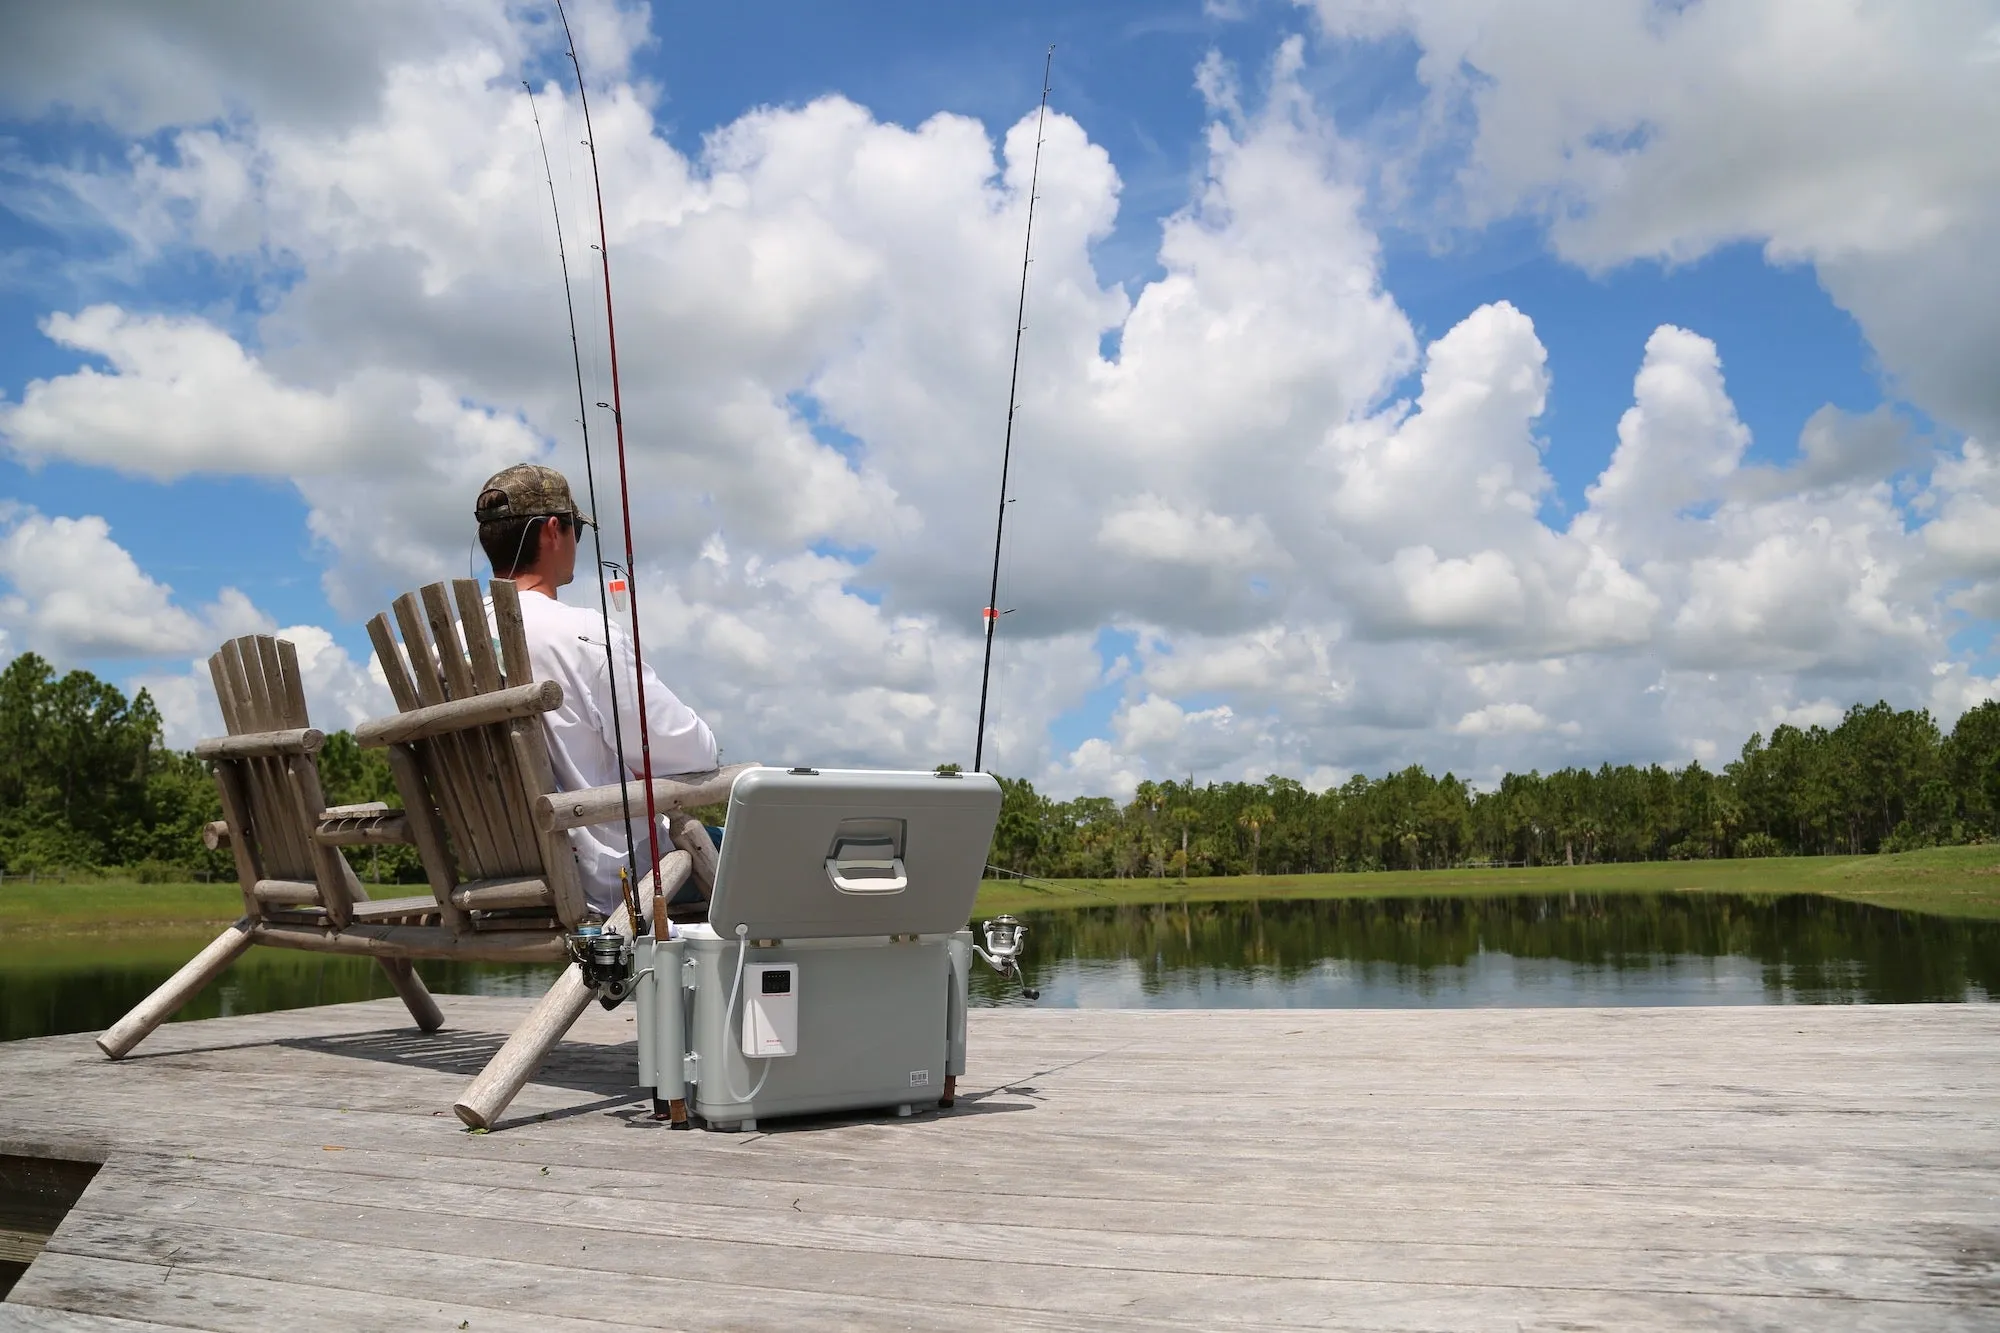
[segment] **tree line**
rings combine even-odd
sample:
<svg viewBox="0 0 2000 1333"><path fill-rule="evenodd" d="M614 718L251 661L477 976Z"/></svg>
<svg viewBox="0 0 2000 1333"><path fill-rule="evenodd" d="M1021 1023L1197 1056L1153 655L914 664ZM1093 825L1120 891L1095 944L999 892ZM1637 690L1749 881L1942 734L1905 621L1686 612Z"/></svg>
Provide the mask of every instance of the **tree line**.
<svg viewBox="0 0 2000 1333"><path fill-rule="evenodd" d="M1970 709L1946 735L1926 711L1856 704L1834 728L1785 726L1748 738L1737 759L1719 768L1615 765L1507 775L1489 791L1417 766L1315 792L1282 775L1253 783L1145 782L1128 802L1097 795L1054 801L1025 780L1001 778L1005 798L990 860L1007 872L1052 878L1234 875L1878 852L2000 837L2000 701ZM0 873L115 870L146 881L231 876L231 858L201 846L200 828L220 815L213 782L200 760L162 745L159 711L144 689L132 698L86 671L62 673L31 652L0 669ZM346 732L335 732L318 759L330 803L398 802L383 751L363 751ZM423 879L411 848L352 849L364 879L409 883Z"/></svg>
<svg viewBox="0 0 2000 1333"><path fill-rule="evenodd" d="M1099 796L1053 801L1022 780L1002 779L1005 796L992 861L1006 871L1050 878L1225 875L1441 868L1489 864L1536 865L1898 851L2000 836L2000 702L1988 701L1965 713L1947 736L1925 710L1896 710L1885 702L1853 706L1834 728L1783 726L1747 739L1737 759L1720 768L1614 765L1506 775L1491 790L1475 790L1450 772L1437 777L1418 765L1377 778L1360 776L1318 793L1277 774L1257 783L1144 782L1129 803Z"/></svg>

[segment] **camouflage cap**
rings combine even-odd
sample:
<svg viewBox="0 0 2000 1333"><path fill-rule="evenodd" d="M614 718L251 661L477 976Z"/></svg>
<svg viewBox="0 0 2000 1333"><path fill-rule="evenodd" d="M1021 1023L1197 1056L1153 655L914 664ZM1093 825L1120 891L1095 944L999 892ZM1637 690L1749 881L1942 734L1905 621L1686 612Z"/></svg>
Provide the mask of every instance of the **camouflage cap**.
<svg viewBox="0 0 2000 1333"><path fill-rule="evenodd" d="M537 516L574 515L584 523L594 523L593 519L576 505L566 478L554 469L534 464L522 464L506 468L490 477L481 489L475 505L475 518L482 523Z"/></svg>

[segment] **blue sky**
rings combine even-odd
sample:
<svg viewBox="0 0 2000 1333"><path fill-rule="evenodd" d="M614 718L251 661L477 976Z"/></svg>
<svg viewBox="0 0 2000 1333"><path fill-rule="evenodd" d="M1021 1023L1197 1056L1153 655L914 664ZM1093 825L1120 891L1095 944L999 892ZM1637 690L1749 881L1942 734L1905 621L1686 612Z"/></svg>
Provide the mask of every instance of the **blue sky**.
<svg viewBox="0 0 2000 1333"><path fill-rule="evenodd" d="M1218 18L1190 5L1014 5L990 9L911 4L752 5L657 7L658 39L639 52L635 70L659 89L663 133L686 152L699 152L703 136L754 107L842 94L894 122L911 126L941 111L977 116L996 134L1037 99L1043 49L1056 44L1052 102L1110 150L1124 185L1118 230L1094 252L1103 278L1135 285L1156 276L1159 220L1187 204L1207 115L1192 72L1211 48L1255 67L1285 34L1311 32L1308 17L1287 4L1250 5L1244 18ZM1772 266L1748 243L1677 268L1641 260L1595 275L1550 256L1543 225L1529 220L1445 239L1386 229L1386 283L1425 339L1439 335L1483 302L1507 299L1533 318L1554 366L1555 386L1542 427L1562 504L1573 509L1608 457L1645 338L1660 323L1678 323L1714 338L1725 356L1732 396L1764 459L1789 458L1805 418L1824 402L1863 412L1884 399L1865 341L1804 265ZM282 620L334 620L317 586L318 559L303 531L307 505L282 484L199 478L165 485L56 464L34 469L0 458L0 491L52 513L101 512L141 564L190 600L210 600L225 583L245 589ZM42 275L0 291L0 389L17 400L28 380L74 369L76 356L46 340L36 326L46 311L111 297L166 309L229 306L242 295L214 266L183 259L146 267L132 283L106 275ZM1318 91L1338 116L1360 120L1417 95L1409 51L1369 44L1341 57ZM42 165L118 154L120 140L59 115L9 127L17 154ZM91 235L59 234L11 209L0 209L0 245L77 260L100 259L105 249ZM200 515L228 514L230 522L211 529ZM357 651L366 640L352 627L343 635Z"/></svg>
<svg viewBox="0 0 2000 1333"><path fill-rule="evenodd" d="M761 106L790 109L789 125L805 123L803 108L820 96L837 95L865 107L877 124L914 127L941 113L975 118L993 143L1035 105L1044 48L1056 44L1051 109L1076 124L1118 175L1116 224L1091 237L1085 252L1101 300L1139 301L1176 275L1161 251L1163 225L1194 217L1227 247L1242 227L1212 136L1221 133L1248 151L1281 128L1278 107L1297 89L1320 136L1340 144L1338 165L1319 168L1358 188L1352 222L1374 248L1374 277L1420 347L1450 334L1481 308L1504 301L1532 320L1532 338L1546 354L1547 405L1529 424L1550 482L1534 516L1545 531L1561 534L1588 506L1587 492L1612 461L1620 418L1634 407L1634 381L1656 328L1676 324L1710 341L1728 406L1751 434L1749 452L1728 467L1792 461L1806 420L1827 404L1858 417L1888 404L1927 447L1950 455L1978 436L1981 423L1911 350L1908 320L1882 292L1905 263L1915 290L1931 279L1925 252L1885 224L1877 237L1823 239L1839 218L1771 212L1759 199L1770 181L1702 183L1701 210L1656 209L1637 223L1621 216L1627 196L1640 198L1655 163L1662 177L1702 161L1700 111L1668 95L1676 82L1712 77L1728 34L1705 31L1729 21L1710 6L1695 6L1668 29L1603 26L1603 60L1633 60L1631 102L1584 107L1577 124L1560 125L1542 158L1483 133L1542 94L1566 108L1611 96L1595 88L1563 101L1562 80L1582 77L1553 53L1547 70L1524 70L1517 59L1452 26L1448 11L1419 3L1390 7L1387 19L1328 0L1325 4L1020 5L973 9L913 4L743 5L716 8L669 4L634 11L649 35L631 50L631 74L650 97L656 138L686 159L699 160L713 135ZM51 72L48 92L16 94L4 128L4 171L10 182L0 206L0 396L18 405L34 381L57 381L87 365L117 375L108 360L53 343L41 329L49 317L107 301L130 315L199 319L232 336L252 360L262 357L268 316L297 314L297 295L319 279L310 247L266 231L262 258L248 259L204 238L186 215L140 238L130 198L143 186L134 162L186 163L181 135L211 129L226 143L271 147L265 133L289 114L254 75L203 48L210 35L174 32L170 18L152 21L172 52L184 41L191 69L205 72L226 115L141 122L103 109L118 102L118 55L106 56L107 74ZM357 662L368 651L358 623L328 595L326 578L348 578L353 558L344 540L330 545L309 535L308 517L326 507L311 483L256 467L130 468L103 465L96 446L27 449L19 438L0 450L0 497L46 518L99 516L145 578L171 589L172 606L193 610L214 602L224 587L238 588L273 625L319 625ZM1168 746L1150 758L1126 747L1111 769L1089 771L1077 750L1095 737L1113 748L1143 731L1136 708L1150 698L1173 698L1183 715L1232 706L1241 718L1327 717L1328 699L1354 700L1360 673L1394 668L1370 661L1377 650L1359 646L1328 680L1326 697L1287 700L1256 683L1243 688L1151 685L1147 656L1172 657L1174 635L1196 635L1206 653L1218 654L1229 617L1156 625L1145 598L1104 594L1097 626L1062 651L1097 679L1052 674L1019 702L1029 721L1016 741L1021 758L1079 781L1123 782L1152 762L1175 768L1187 757ZM1471 674L1490 714L1442 683L1436 724L1410 741L1411 758L1543 759L1570 746L1550 705L1499 697L1528 681L1494 684L1493 633L1454 625L1411 640L1407 624L1445 625L1368 609L1374 596L1342 573L1316 582L1315 565L1276 516L1251 498L1202 519L1189 501L1156 489L1133 497L1106 496L1093 514L1124 504L1154 505L1203 531L1277 556L1271 572L1252 576L1258 587L1283 586L1293 608L1285 622L1324 624L1319 642L1381 643L1428 642L1432 658ZM1931 648L1903 641L1882 660L1859 664L1852 647L1777 653L1770 668L1739 679L1724 715L1736 720L1825 706L1832 689L1903 689L1903 701L1924 702L1938 652L1956 662L1959 681L1991 668L1983 656L1988 622L1947 604L1954 590L1982 587L1983 565L1946 568L1932 560L1930 604L1907 614L1928 620ZM772 400L861 474L875 467L899 493L914 494L887 468L894 451L864 429L872 409L856 397L830 406L818 380L773 385ZM935 602L894 567L872 559L878 543L830 530L796 547L849 562L845 585L882 614L924 615ZM486 16L487 28L522 74L564 82L548 14L523 10ZM188 655L176 637L157 638L94 649L75 659L116 679L149 680L178 671ZM1348 413L1378 413L1416 395L1424 363L1390 356L1380 363L1392 373L1374 381L1361 369L1327 371L1363 388ZM1341 749L1341 722L1321 721L1327 741L1287 751L1266 731L1244 737L1224 765L1311 761ZM1959 512L1983 498L1939 490L1923 499L1930 469L1924 464L1898 494L1897 522L1912 533L1930 518ZM531 438L560 432L563 422L539 418L533 398L503 402L467 382L456 389L464 403L525 424ZM1661 648L1657 663L1621 638L1614 651L1633 688L1659 671L1701 670L1697 651ZM407 55L386 40L373 68L360 58L350 81L363 90L399 66L455 47L443 37L420 40ZM1605 740L1605 748L1623 752L1651 747L1663 757L1700 751L1684 723L1660 722L1663 729ZM309 325L306 342L273 376L301 393L324 391L335 370L301 371L320 354ZM1554 631L1516 627L1501 658L1526 664L1564 653ZM1468 82L1450 87L1420 79L1419 57L1447 49L1459 52ZM1196 84L1203 64L1230 71L1241 87L1241 111L1221 106ZM0 652L33 646L62 658L65 641L51 630L35 631L30 607ZM1479 717L1530 716L1518 742L1493 741ZM1939 209L1958 208L1959 225L1977 230L1982 214L1947 182ZM1698 557L1654 614L1677 624L1672 607L1700 578ZM108 5L91 19L115 38L142 26ZM389 113L366 96L318 130ZM1826 180L1867 174L1834 146L1821 173ZM1804 108L1775 107L1750 74L1742 104L1785 116ZM747 519L718 520L717 540L740 552ZM1610 143L1618 173L1591 173L1589 158ZM1294 238L1301 255L1337 241L1307 229ZM1817 188L1813 163L1794 153L1800 189ZM1285 67L1278 55L1289 37L1304 42L1297 68ZM1226 202L1215 211L1190 210L1205 191ZM1116 361L1121 330L1113 324L1102 343ZM1629 571L1650 566L1633 547L1621 559ZM1046 439L1062 433L1048 423L1022 425ZM757 546L764 565L784 557L780 548ZM1745 518L1741 532L1768 531L1768 520ZM1910 79L1941 82L1918 61ZM342 353L323 364L350 367L358 353ZM1084 189L1059 172L1051 189ZM968 478L987 462L975 454L964 463ZM1050 321L1085 317L1079 309L1050 314ZM1151 518L1131 531L1167 532ZM1121 655L1133 670L1106 674ZM727 514L727 506L711 496L708 511ZM1465 569L1485 568L1468 548ZM1390 187L1398 179L1416 182L1407 193ZM993 281L1000 290L1012 285L1004 270ZM1036 577L1032 552L1021 577ZM638 185L613 179L611 193ZM1892 468L1870 484L1905 475ZM1930 60L1951 48L1940 39ZM1434 540L1422 548L1450 554Z"/></svg>

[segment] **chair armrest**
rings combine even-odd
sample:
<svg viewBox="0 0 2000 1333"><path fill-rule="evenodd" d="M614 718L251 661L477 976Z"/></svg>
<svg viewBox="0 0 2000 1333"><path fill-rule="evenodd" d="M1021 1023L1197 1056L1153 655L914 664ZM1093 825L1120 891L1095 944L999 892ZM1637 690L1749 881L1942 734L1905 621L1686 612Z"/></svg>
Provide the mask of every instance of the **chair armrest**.
<svg viewBox="0 0 2000 1333"><path fill-rule="evenodd" d="M614 784L570 792L550 793L537 798L534 804L535 823L542 831L552 832L590 825L616 822L623 817L624 794L628 792L636 812L644 813L644 785L636 781L626 784ZM744 772L762 766L754 762L734 765L707 772L654 778L653 793L655 809L661 813L705 805L726 799L736 778Z"/></svg>
<svg viewBox="0 0 2000 1333"><path fill-rule="evenodd" d="M395 744L405 744L556 709L562 702L562 686L556 681L535 681L527 684L417 708L388 717L365 721L354 728L355 740L361 748L380 748Z"/></svg>
<svg viewBox="0 0 2000 1333"><path fill-rule="evenodd" d="M315 728L294 729L240 734L199 740L193 749L197 758L212 761L316 754L325 745L325 733Z"/></svg>

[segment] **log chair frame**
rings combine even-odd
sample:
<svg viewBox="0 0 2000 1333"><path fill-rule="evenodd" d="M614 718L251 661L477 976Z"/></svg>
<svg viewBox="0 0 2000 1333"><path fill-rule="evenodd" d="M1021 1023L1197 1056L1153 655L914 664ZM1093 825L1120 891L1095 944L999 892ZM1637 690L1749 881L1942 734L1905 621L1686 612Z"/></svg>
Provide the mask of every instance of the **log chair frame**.
<svg viewBox="0 0 2000 1333"><path fill-rule="evenodd" d="M516 586L493 579L487 599L476 581L464 578L402 595L367 628L399 713L357 725L353 735L363 748L384 748L403 808L325 807L313 757L325 736L307 726L293 645L263 635L230 642L210 662L230 734L196 747L214 765L226 819L206 830L211 848L226 840L235 855L246 915L98 1041L105 1054L118 1059L252 944L377 958L426 1031L443 1020L410 963L419 959L518 962L567 962L567 936L590 912L566 830L619 819L624 791L618 786L557 792L541 714L561 705L561 685L533 679ZM572 962L453 1107L472 1128L489 1128L593 997ZM717 851L703 826L684 811L726 798L736 776L754 763L653 781L654 797L676 848L640 886L640 900L659 912L684 880L711 894ZM432 894L371 903L338 847L390 843L414 845ZM288 788L296 826L258 813ZM283 706L265 704L252 682L284 681ZM623 906L606 926L633 932Z"/></svg>
<svg viewBox="0 0 2000 1333"><path fill-rule="evenodd" d="M326 735L310 725L294 644L265 634L226 641L208 663L227 735L198 742L194 753L211 764L225 818L204 829L204 840L211 849L228 844L234 859L245 914L95 1041L108 1058L121 1059L254 943L278 943L264 933L278 927L314 932L378 928L431 910L427 899L372 900L337 847L348 841L374 841L379 828L400 818L382 807L353 807L327 812L316 760ZM374 955L420 1028L434 1032L444 1018L407 957L384 953ZM329 813L364 834L353 839L321 837L320 826Z"/></svg>

